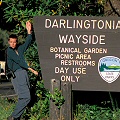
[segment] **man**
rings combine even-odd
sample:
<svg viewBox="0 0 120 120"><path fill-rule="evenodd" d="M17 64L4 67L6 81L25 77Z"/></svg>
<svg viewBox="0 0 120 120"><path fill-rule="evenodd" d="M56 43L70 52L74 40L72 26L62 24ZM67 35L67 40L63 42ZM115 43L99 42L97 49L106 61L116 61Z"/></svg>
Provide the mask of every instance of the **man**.
<svg viewBox="0 0 120 120"><path fill-rule="evenodd" d="M26 23L26 27L28 35L26 39L25 43L19 46L17 45L18 41L17 36L13 34L9 36L9 41L8 39L9 47L7 49L7 64L9 69L14 72L15 76L16 77L11 80L15 91L18 96L18 101L12 114L9 118L8 116L8 120L20 120L20 118L29 102L30 102L31 97L30 96L30 92L29 88L30 90L29 78L28 80L27 70L29 70L35 74L36 75L38 75L38 72L33 69L29 67L25 61L24 57L24 53L27 49L31 43L32 39L31 26L31 24L28 20Z"/></svg>

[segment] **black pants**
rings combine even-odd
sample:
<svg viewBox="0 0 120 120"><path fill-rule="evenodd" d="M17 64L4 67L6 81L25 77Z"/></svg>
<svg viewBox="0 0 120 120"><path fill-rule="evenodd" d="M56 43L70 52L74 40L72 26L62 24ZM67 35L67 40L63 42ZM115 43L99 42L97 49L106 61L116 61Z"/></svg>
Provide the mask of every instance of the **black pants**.
<svg viewBox="0 0 120 120"><path fill-rule="evenodd" d="M15 91L18 96L18 101L12 114L13 117L16 118L20 117L23 113L27 105L30 101L31 97L30 96L30 86L29 79L27 73L27 71L23 69L19 69L15 71L15 74L16 78L12 79L12 83Z"/></svg>

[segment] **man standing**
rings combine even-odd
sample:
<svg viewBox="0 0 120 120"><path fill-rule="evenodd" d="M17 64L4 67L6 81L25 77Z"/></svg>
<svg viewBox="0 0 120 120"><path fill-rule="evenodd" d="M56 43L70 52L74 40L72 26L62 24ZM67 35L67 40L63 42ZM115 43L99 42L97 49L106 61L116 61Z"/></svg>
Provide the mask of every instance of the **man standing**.
<svg viewBox="0 0 120 120"><path fill-rule="evenodd" d="M36 75L38 75L38 72L33 69L29 67L25 61L24 57L24 53L27 49L31 43L32 39L31 26L31 24L28 20L26 23L27 34L28 33L25 43L19 46L18 45L18 40L17 36L13 34L9 36L9 41L8 39L9 47L7 49L7 64L9 69L14 72L15 76L15 78L12 78L11 83L12 81L13 86L15 91L18 96L18 101L12 114L9 118L8 116L8 120L20 120L20 118L29 102L30 102L31 97L30 96L30 85L28 76L27 71L28 69Z"/></svg>

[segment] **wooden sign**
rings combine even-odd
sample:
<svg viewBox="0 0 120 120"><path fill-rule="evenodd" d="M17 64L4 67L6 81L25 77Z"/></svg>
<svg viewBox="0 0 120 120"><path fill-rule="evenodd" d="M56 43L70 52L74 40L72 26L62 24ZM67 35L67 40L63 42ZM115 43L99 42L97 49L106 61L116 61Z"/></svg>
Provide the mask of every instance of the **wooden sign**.
<svg viewBox="0 0 120 120"><path fill-rule="evenodd" d="M34 19L34 27L37 44L41 69L46 89L49 88L50 80L53 79L59 80L62 82L70 82L73 86L72 90L103 91L120 91L120 76L119 78L120 72L120 22L119 18L111 17L91 17L59 16L35 16Z"/></svg>

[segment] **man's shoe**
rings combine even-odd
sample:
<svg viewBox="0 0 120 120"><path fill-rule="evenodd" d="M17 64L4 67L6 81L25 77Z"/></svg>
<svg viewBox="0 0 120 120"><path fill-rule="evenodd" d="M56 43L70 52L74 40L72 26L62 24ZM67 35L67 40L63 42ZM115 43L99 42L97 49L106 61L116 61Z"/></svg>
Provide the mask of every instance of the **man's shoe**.
<svg viewBox="0 0 120 120"><path fill-rule="evenodd" d="M16 120L11 116L10 116L6 119L9 120Z"/></svg>

